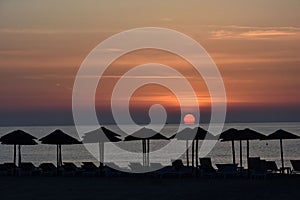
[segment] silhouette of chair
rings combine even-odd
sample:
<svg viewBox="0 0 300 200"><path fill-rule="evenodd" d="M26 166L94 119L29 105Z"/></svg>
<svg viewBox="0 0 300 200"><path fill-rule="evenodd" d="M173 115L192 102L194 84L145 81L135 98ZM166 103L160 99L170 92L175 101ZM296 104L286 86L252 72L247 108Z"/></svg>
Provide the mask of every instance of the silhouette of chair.
<svg viewBox="0 0 300 200"><path fill-rule="evenodd" d="M74 163L70 162L64 162L62 168L61 167L62 175L65 176L73 176L77 175L81 172L80 170Z"/></svg>
<svg viewBox="0 0 300 200"><path fill-rule="evenodd" d="M34 166L33 163L29 162L23 162L25 163L21 163L18 169L19 169L18 172L18 174L22 176L26 176L39 175L40 173L40 172L37 167Z"/></svg>
<svg viewBox="0 0 300 200"><path fill-rule="evenodd" d="M212 165L211 159L210 157L206 157L204 158L199 158L200 160L200 164L199 168L200 170L201 176L212 176L216 174L216 170Z"/></svg>
<svg viewBox="0 0 300 200"><path fill-rule="evenodd" d="M261 177L265 179L267 174L266 160L261 160L260 157L250 157L248 160L248 164L249 168L248 169L250 173L250 177L253 178L259 178Z"/></svg>
<svg viewBox="0 0 300 200"><path fill-rule="evenodd" d="M274 161L266 161L266 169L268 173L276 173L280 171L278 167L277 166L276 162Z"/></svg>
<svg viewBox="0 0 300 200"><path fill-rule="evenodd" d="M292 165L292 169L293 167L292 172L293 173L300 173L300 160L290 160L290 161Z"/></svg>
<svg viewBox="0 0 300 200"><path fill-rule="evenodd" d="M39 167L41 170L41 175L48 176L52 176L56 175L57 171L57 170L56 166L52 163L41 163L39 166Z"/></svg>
<svg viewBox="0 0 300 200"><path fill-rule="evenodd" d="M7 168L8 175L14 175L16 172L17 166L13 163L4 163L3 166Z"/></svg>
<svg viewBox="0 0 300 200"><path fill-rule="evenodd" d="M3 176L7 176L8 174L8 169L5 165L1 164L0 165L0 175Z"/></svg>
<svg viewBox="0 0 300 200"><path fill-rule="evenodd" d="M218 174L224 177L225 178L227 178L229 176L235 176L239 175L238 168L237 169L238 165L239 164L216 164L217 168L218 168L217 173Z"/></svg>
<svg viewBox="0 0 300 200"><path fill-rule="evenodd" d="M99 168L92 162L82 162L82 166L81 167L83 175L88 176L96 176L99 172Z"/></svg>

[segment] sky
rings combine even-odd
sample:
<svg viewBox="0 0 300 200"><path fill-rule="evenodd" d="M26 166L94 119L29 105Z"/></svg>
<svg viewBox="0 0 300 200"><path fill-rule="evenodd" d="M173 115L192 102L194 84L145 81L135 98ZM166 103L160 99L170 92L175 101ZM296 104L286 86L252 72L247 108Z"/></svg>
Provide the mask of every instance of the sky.
<svg viewBox="0 0 300 200"><path fill-rule="evenodd" d="M118 0L103 1L89 0L85 1L75 0L29 0L25 1L9 0L0 0L0 125L41 125L72 124L72 91L75 78L81 64L90 51L102 41L119 32L138 27L161 27L173 29L192 37L204 47L218 67L223 79L227 96L227 122L300 121L300 15L300 0L259 0L247 1L229 0L225 1L217 0L206 1L190 0L166 0L162 1ZM140 64L155 62L171 66L185 76L195 90L201 111L200 122L207 122L210 116L211 100L204 81L188 62L173 54L156 50L142 50L124 55L111 64L100 81L95 101L100 120L104 123L112 122L110 107L111 94L114 86L123 73ZM168 112L168 119L170 123L178 121L178 101L172 91L157 85L148 85L138 89L131 98L130 107L134 119L140 123L148 122L147 111L152 104L163 104ZM190 98L183 89L180 93ZM193 113L193 109L189 108L186 113ZM161 78L167 75L160 74Z"/></svg>

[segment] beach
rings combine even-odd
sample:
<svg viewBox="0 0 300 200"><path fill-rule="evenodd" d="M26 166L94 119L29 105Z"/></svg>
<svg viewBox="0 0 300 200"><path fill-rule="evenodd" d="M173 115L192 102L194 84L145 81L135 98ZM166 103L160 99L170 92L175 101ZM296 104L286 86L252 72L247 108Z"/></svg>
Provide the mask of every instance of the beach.
<svg viewBox="0 0 300 200"><path fill-rule="evenodd" d="M269 177L266 179L252 180L248 179L196 178L166 178L162 179L145 177L111 177L107 178L99 177L0 177L0 186L1 199L31 199L33 200L54 199L140 199L146 200L149 199L247 199L251 200L258 199L270 199L274 200L278 199L283 200L291 199L295 200L300 198L299 186L300 176L294 175L285 176Z"/></svg>

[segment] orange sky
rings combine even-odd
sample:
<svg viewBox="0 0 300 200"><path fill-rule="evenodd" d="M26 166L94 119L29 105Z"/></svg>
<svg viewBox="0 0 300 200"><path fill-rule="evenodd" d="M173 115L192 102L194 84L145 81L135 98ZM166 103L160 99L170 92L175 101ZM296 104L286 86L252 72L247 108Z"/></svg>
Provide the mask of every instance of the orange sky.
<svg viewBox="0 0 300 200"><path fill-rule="evenodd" d="M223 1L214 0L205 2L193 0L185 1L173 0L144 2L136 0L122 1L44 1L30 0L25 2L13 1L0 1L0 51L1 91L0 108L4 110L33 109L39 110L56 109L67 109L71 108L72 89L76 73L82 61L97 44L110 36L123 30L139 27L153 26L169 28L185 33L202 44L214 60L222 75L225 84L229 107L249 107L253 106L270 107L290 106L299 107L300 103L300 58L299 54L300 50L300 2L295 0L282 1L278 0L271 0L243 2L235 0ZM188 63L176 56L165 52L150 50L145 50L132 53L121 58L112 64L101 81L103 87L98 88L96 101L98 106L105 106L109 103L110 91L120 75L136 65L151 62L163 63L172 67L185 75L191 83L197 94L201 107L209 107L210 99L205 84ZM177 106L177 101L173 95L165 89L154 86L148 86L137 91L132 99L134 105L140 106L155 102L162 103L167 101L169 106Z"/></svg>

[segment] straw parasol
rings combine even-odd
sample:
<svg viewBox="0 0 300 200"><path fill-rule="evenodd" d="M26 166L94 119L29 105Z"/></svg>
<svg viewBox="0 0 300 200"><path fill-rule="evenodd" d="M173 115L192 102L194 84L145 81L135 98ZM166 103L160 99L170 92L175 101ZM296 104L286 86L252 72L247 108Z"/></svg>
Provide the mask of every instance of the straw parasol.
<svg viewBox="0 0 300 200"><path fill-rule="evenodd" d="M35 141L37 138L33 136L28 133L21 130L15 130L1 137L0 140L1 144L14 145L14 156L13 161L15 165L17 164L16 161L16 148L18 144L18 164L20 167L21 161L21 146L24 145L35 145L38 143Z"/></svg>
<svg viewBox="0 0 300 200"><path fill-rule="evenodd" d="M168 140L170 139L166 137L161 134L154 131L154 130L143 127L139 130L135 132L131 135L125 137L124 140L125 141L132 141L141 140L142 142L143 160L143 166L149 166L150 162L149 164L150 158L149 160L150 146L150 140Z"/></svg>
<svg viewBox="0 0 300 200"><path fill-rule="evenodd" d="M246 129L240 130L239 133L238 139L239 139L241 143L242 140L246 140L247 142L247 162L249 159L249 141L252 140L261 140L266 138L266 136L254 130L247 128ZM242 166L242 160L241 162L241 168ZM248 169L249 167L249 161L248 163Z"/></svg>
<svg viewBox="0 0 300 200"><path fill-rule="evenodd" d="M196 162L196 167L198 167L198 155L199 151L198 150L198 146L199 140L206 140L204 139L212 140L216 138L211 134L204 129L200 127L195 127L194 129L188 128L186 128L180 132L177 133L175 137L176 138L179 140L186 140L186 146L187 152L186 150L187 165L189 166L188 147L188 140L192 140L192 165L194 168L194 159ZM195 159L196 156L196 161Z"/></svg>
<svg viewBox="0 0 300 200"><path fill-rule="evenodd" d="M235 151L235 146L234 141L238 139L238 135L239 131L238 130L234 128L231 128L221 133L219 138L222 142L225 141L231 141L232 143L232 150L233 160L233 164L236 164Z"/></svg>
<svg viewBox="0 0 300 200"><path fill-rule="evenodd" d="M62 145L66 145L81 144L81 142L65 133L61 130L59 130L57 129L46 136L38 140L41 141L43 145L44 144L57 145L57 169L62 166L62 154L61 147Z"/></svg>
<svg viewBox="0 0 300 200"><path fill-rule="evenodd" d="M104 127L102 127L95 130L85 133L85 136L84 134L82 143L99 143L99 157L100 167L102 167L104 162L104 143L111 142L116 142L123 141L119 138L120 136L120 135Z"/></svg>
<svg viewBox="0 0 300 200"><path fill-rule="evenodd" d="M284 173L284 168L285 170L284 164L283 151L283 147L282 140L285 139L300 139L300 137L294 134L281 129L278 130L273 133L272 133L265 138L265 140L279 140L280 142L281 159L282 168L281 169L282 173Z"/></svg>

